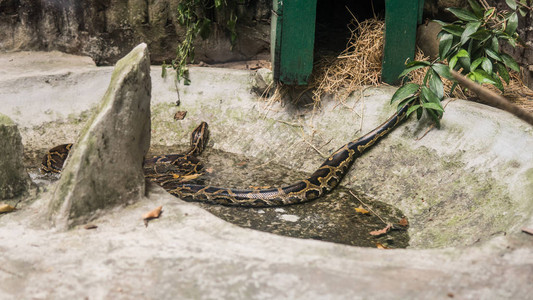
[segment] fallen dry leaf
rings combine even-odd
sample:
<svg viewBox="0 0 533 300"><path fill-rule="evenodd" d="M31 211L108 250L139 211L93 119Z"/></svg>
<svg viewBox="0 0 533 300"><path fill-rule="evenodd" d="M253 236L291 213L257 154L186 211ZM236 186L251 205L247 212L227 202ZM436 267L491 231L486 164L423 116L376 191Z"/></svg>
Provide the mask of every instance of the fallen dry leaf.
<svg viewBox="0 0 533 300"><path fill-rule="evenodd" d="M96 229L98 226L94 224L86 224L85 226L84 224L84 229L88 230L92 229Z"/></svg>
<svg viewBox="0 0 533 300"><path fill-rule="evenodd" d="M376 248L381 249L390 249L389 247L385 246L384 245L380 243L376 243Z"/></svg>
<svg viewBox="0 0 533 300"><path fill-rule="evenodd" d="M403 218L399 221L399 225L402 226L408 226L409 224L406 218L405 217Z"/></svg>
<svg viewBox="0 0 533 300"><path fill-rule="evenodd" d="M212 168L207 168L204 170L208 173L213 173L214 169Z"/></svg>
<svg viewBox="0 0 533 300"><path fill-rule="evenodd" d="M155 218L159 218L160 215L162 210L162 206L160 206L147 213L143 214L143 216L142 216L145 226L149 225L148 224L148 221Z"/></svg>
<svg viewBox="0 0 533 300"><path fill-rule="evenodd" d="M187 111L177 111L174 116L174 120L183 120L185 117L187 113Z"/></svg>
<svg viewBox="0 0 533 300"><path fill-rule="evenodd" d="M390 230L392 226L391 224L387 224L387 226L380 230L371 231L369 234L375 236L377 236L385 234Z"/></svg>
<svg viewBox="0 0 533 300"><path fill-rule="evenodd" d="M361 205L357 208L355 208L355 211L358 213L365 214L369 214L370 212L362 207L362 205Z"/></svg>
<svg viewBox="0 0 533 300"><path fill-rule="evenodd" d="M522 228L521 230L526 233L531 234L529 235L533 235L533 229L531 228Z"/></svg>
<svg viewBox="0 0 533 300"><path fill-rule="evenodd" d="M8 204L0 204L0 213L6 213L11 212L15 210L16 210L16 208Z"/></svg>

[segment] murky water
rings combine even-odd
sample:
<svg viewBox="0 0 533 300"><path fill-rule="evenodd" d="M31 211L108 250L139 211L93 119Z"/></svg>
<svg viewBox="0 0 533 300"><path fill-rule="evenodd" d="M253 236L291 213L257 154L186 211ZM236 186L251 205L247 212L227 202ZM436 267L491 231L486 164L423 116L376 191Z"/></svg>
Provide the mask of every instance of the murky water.
<svg viewBox="0 0 533 300"><path fill-rule="evenodd" d="M404 215L399 209L385 203L371 199L341 186L337 188L330 194L311 202L281 207L265 208L251 208L229 207L196 203L217 217L242 227L298 238L313 239L364 247L376 247L380 245L390 248L404 248L408 246L409 240L406 226L399 225ZM290 184L309 175L295 171L274 163L259 163L252 158L228 153L218 150L208 149L199 157L204 163L206 174L191 183L238 188L261 187L273 187ZM150 150L152 155L157 155L163 153L179 153L186 149L181 147L154 147ZM36 167L31 170L32 178L39 185L49 184L54 178L38 175ZM384 228L388 223L393 224L393 228L385 234L375 236L369 233ZM360 207L367 209L370 213L360 213L355 210Z"/></svg>

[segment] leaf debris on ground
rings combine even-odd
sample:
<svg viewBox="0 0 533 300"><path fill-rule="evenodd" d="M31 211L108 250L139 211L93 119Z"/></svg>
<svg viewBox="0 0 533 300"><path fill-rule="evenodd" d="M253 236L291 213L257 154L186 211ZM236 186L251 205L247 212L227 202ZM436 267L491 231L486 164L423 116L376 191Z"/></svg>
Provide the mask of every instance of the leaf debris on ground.
<svg viewBox="0 0 533 300"><path fill-rule="evenodd" d="M361 204L359 207L355 208L355 210L357 213L366 214L370 214L370 212L364 208L363 208Z"/></svg>
<svg viewBox="0 0 533 300"><path fill-rule="evenodd" d="M398 224L401 226L408 226L409 224L406 218L404 216L399 222Z"/></svg>
<svg viewBox="0 0 533 300"><path fill-rule="evenodd" d="M2 204L4 203L0 204L0 213L8 213L13 211L17 209L16 208L8 204Z"/></svg>
<svg viewBox="0 0 533 300"><path fill-rule="evenodd" d="M376 248L381 249L390 249L390 248L378 242L376 242Z"/></svg>
<svg viewBox="0 0 533 300"><path fill-rule="evenodd" d="M522 230L521 228L522 232L532 235L533 235L533 228L522 228Z"/></svg>
<svg viewBox="0 0 533 300"><path fill-rule="evenodd" d="M89 230L98 228L98 226L94 224L90 224L92 223L84 225L84 229Z"/></svg>
<svg viewBox="0 0 533 300"><path fill-rule="evenodd" d="M391 224L387 224L386 227L383 228L379 230L375 230L370 232L369 234L373 236L377 236L385 234L389 232L392 227L392 225Z"/></svg>
<svg viewBox="0 0 533 300"><path fill-rule="evenodd" d="M186 117L187 111L177 111L174 116L174 120L182 120Z"/></svg>
<svg viewBox="0 0 533 300"><path fill-rule="evenodd" d="M153 219L158 218L161 214L162 210L162 206L159 206L151 211L142 215L142 217L146 228L148 226L148 222Z"/></svg>

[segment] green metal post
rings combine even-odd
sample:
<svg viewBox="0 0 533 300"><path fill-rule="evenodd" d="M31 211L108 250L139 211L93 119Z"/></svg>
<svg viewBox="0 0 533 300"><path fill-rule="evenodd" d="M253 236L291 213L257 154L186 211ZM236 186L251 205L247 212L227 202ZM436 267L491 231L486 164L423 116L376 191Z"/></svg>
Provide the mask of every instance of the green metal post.
<svg viewBox="0 0 533 300"><path fill-rule="evenodd" d="M384 55L382 65L382 81L391 84L396 84L400 82L398 78L399 74L403 71L405 62L408 58L414 60L417 25L421 16L419 9L419 5L423 5L423 0L385 0L386 9L385 14L385 26Z"/></svg>

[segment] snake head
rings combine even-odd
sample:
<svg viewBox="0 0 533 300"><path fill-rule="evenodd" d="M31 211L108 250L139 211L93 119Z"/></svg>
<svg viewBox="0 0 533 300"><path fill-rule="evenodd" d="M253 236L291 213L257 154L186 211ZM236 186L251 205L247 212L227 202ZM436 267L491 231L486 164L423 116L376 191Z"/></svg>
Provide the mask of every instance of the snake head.
<svg viewBox="0 0 533 300"><path fill-rule="evenodd" d="M201 154L205 148L207 144L209 136L208 124L205 122L203 122L192 132L191 137L191 148L188 153L190 155L196 156Z"/></svg>

